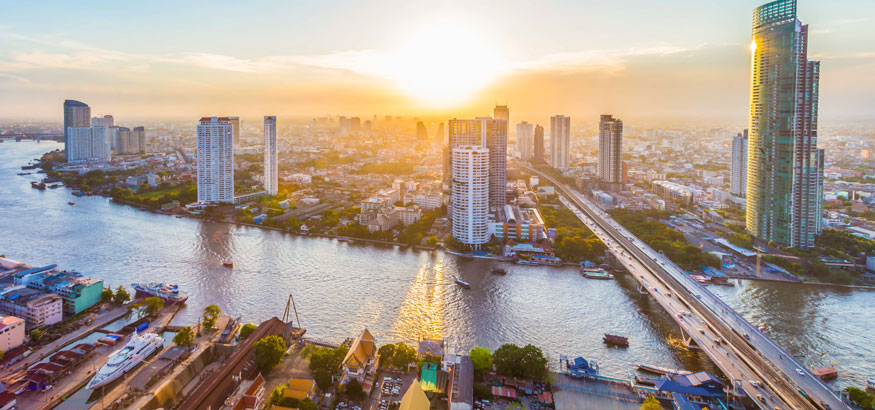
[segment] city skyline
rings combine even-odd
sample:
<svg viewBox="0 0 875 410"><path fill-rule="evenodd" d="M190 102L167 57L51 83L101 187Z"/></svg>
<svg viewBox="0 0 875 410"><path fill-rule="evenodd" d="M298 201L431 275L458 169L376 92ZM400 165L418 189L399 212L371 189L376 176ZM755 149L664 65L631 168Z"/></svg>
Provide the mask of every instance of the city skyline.
<svg viewBox="0 0 875 410"><path fill-rule="evenodd" d="M476 4L467 9L453 4L417 8L415 4L389 9L380 4L370 7L357 6L332 16L324 7L276 5L267 22L304 13L309 17L330 14L324 27L307 23L291 28L271 25L231 5L215 5L215 15L233 15L239 28L232 37L223 33L219 24L205 23L195 32L186 24L197 10L190 6L174 6L173 13L160 13L145 6L134 10L132 20L108 18L118 11L98 7L71 26L64 3L36 13L29 5L18 5L0 27L0 91L11 98L0 101L3 116L52 117L59 99L79 98L95 106L113 106L116 116L183 118L217 112L234 112L250 118L271 111L288 118L344 111L363 116L387 112L420 116L483 115L479 107L509 101L519 118L544 118L558 111L579 119L607 112L623 112L624 117L682 116L744 118L750 34L741 28L758 2L724 6L678 1L668 5L641 5L636 13L623 13L630 22L621 29L595 21L562 34L545 22L531 21L528 29L514 31L535 11L548 12L567 7L560 20L619 12L622 7L597 4L517 5L516 11L504 10L484 21L475 17L487 6ZM803 2L799 12L814 17L809 21L818 41L809 53L826 65L823 117L871 116L865 109L875 99L875 82L870 75L875 53L870 47L875 34L868 17L848 18L844 10L854 9L864 16L872 3L848 0L840 7L833 3ZM159 23L167 29L144 37L127 31L119 37L121 22ZM464 57L478 70L454 70L440 55ZM377 17L381 12L399 18L399 25L387 27ZM365 27L352 34L342 27L352 21ZM268 46L275 37L291 40L281 46ZM411 40L429 47L410 47ZM268 4L252 6L254 13Z"/></svg>

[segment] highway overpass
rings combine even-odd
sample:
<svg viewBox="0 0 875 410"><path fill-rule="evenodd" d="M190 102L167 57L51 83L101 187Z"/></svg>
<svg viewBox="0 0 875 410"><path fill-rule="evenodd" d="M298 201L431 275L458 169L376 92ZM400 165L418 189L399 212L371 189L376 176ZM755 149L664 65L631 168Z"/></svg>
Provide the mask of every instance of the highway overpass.
<svg viewBox="0 0 875 410"><path fill-rule="evenodd" d="M593 231L639 283L641 289L651 295L672 317L679 325L685 343L706 353L731 381L731 392L737 396L748 395L761 409L850 409L838 397L804 366L703 286L688 276L685 271L638 239L579 192L540 170L519 164L524 169L553 184L562 201Z"/></svg>

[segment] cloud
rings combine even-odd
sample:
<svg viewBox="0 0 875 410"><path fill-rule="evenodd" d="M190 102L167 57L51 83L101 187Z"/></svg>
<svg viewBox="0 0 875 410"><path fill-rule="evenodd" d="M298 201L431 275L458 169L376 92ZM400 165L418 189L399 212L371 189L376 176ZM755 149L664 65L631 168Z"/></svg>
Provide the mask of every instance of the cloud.
<svg viewBox="0 0 875 410"><path fill-rule="evenodd" d="M563 71L594 70L603 69L614 72L624 69L626 60L631 57L649 55L666 55L679 53L690 50L689 48L674 46L658 46L652 47L605 50L595 50L591 51L558 53L539 57L535 59L514 64L514 69L521 71L536 71L540 70Z"/></svg>

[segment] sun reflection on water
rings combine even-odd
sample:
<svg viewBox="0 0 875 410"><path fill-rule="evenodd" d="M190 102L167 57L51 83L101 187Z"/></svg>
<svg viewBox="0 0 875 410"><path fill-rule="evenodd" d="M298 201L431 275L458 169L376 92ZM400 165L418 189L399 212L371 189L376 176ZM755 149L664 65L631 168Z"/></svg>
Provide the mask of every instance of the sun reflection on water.
<svg viewBox="0 0 875 410"><path fill-rule="evenodd" d="M425 339L442 339L444 331L443 311L444 275L444 266L440 261L432 266L425 265L420 268L415 280L411 285L401 305L399 314L392 326L391 333L395 339L413 342Z"/></svg>

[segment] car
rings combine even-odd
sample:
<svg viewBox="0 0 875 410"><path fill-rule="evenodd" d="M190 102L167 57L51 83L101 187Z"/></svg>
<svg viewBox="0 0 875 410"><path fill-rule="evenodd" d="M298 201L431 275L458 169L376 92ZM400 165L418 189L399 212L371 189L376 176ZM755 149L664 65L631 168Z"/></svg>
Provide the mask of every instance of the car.
<svg viewBox="0 0 875 410"><path fill-rule="evenodd" d="M799 368L797 368L795 369L798 374L802 376L805 376L805 372L801 369Z"/></svg>
<svg viewBox="0 0 875 410"><path fill-rule="evenodd" d="M754 380L750 380L750 384L755 387L759 388L761 385L760 383Z"/></svg>
<svg viewBox="0 0 875 410"><path fill-rule="evenodd" d="M752 339L750 337L749 334L745 333L744 335L745 339L750 340Z"/></svg>
<svg viewBox="0 0 875 410"><path fill-rule="evenodd" d="M704 330L701 328L698 329L698 330L700 334L705 334Z"/></svg>
<svg viewBox="0 0 875 410"><path fill-rule="evenodd" d="M762 395L758 394L757 396L757 400L763 403L765 403L766 402L764 397Z"/></svg>

